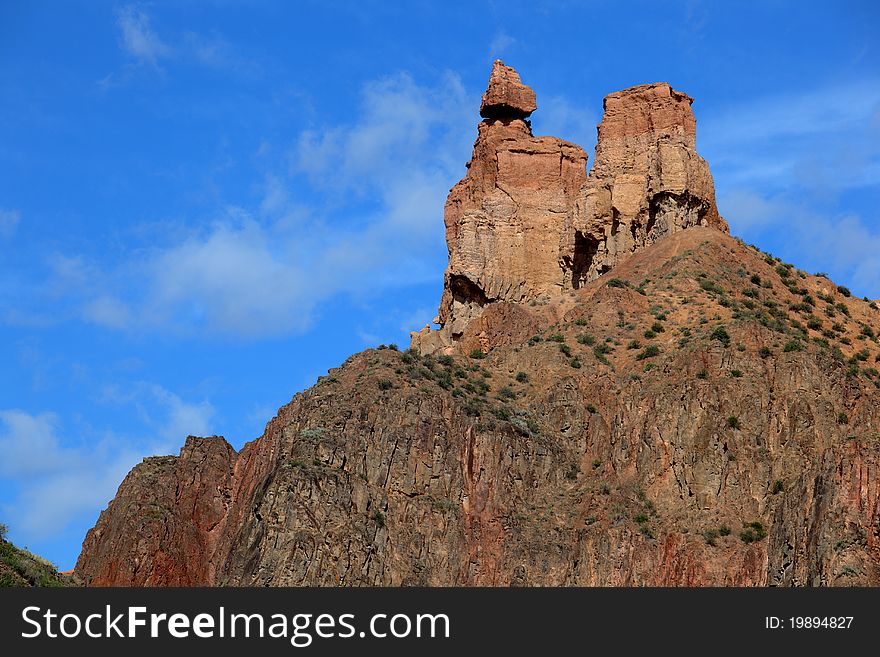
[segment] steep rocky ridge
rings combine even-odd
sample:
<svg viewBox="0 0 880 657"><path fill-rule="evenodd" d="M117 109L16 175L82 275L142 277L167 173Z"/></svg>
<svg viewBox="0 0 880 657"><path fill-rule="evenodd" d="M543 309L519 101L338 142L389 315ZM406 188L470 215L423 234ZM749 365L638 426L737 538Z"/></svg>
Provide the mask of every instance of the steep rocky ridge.
<svg viewBox="0 0 880 657"><path fill-rule="evenodd" d="M86 539L76 574L90 584L395 585L880 585L880 413L877 366L879 313L866 302L847 297L826 279L803 274L712 228L695 228L673 234L621 262L610 277L599 278L544 305L516 307L543 328L520 343L497 348L483 359L378 349L359 353L282 409L263 435L236 455L217 438L189 440L180 457L149 459L134 469ZM163 505L155 517L145 510L151 502Z"/></svg>
<svg viewBox="0 0 880 657"><path fill-rule="evenodd" d="M587 179L583 150L557 139L532 136L526 119L536 104L514 71L498 63L484 99L480 133L467 177L452 190L445 216L450 252L439 331L419 334L408 352L382 347L356 354L282 408L261 436L237 453L221 438L189 438L179 457L149 458L132 470L85 540L75 575L89 585L880 585L880 310L821 276L812 276L730 236L715 207L708 166L694 152L690 99L663 84L638 87L608 97L593 171ZM596 241L592 264L576 277L566 259L569 237Z"/></svg>

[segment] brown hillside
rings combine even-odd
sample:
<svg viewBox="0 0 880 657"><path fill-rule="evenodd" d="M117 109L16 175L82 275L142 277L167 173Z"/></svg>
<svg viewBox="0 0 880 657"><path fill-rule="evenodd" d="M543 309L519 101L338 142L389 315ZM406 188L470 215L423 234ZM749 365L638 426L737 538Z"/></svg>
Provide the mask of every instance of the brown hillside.
<svg viewBox="0 0 880 657"><path fill-rule="evenodd" d="M281 410L264 435L237 455L217 439L191 439L179 458L150 459L134 470L86 540L76 573L92 584L226 584L765 585L844 585L880 583L877 518L880 495L880 399L874 367L880 348L862 327L880 325L880 313L865 302L842 296L826 279L802 275L712 228L676 233L619 265L613 279L603 278L548 305L519 308L530 316L559 318L526 341L497 348L485 358L422 356L383 348L359 353ZM842 327L832 339L806 327L809 314ZM804 302L804 289L817 303L812 313L790 307ZM166 490L173 495L161 508L151 501Z"/></svg>

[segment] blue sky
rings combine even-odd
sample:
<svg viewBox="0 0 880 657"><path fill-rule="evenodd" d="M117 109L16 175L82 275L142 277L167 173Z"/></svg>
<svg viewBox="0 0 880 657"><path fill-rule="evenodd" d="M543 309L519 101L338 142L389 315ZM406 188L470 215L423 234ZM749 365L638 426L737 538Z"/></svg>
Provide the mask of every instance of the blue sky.
<svg viewBox="0 0 880 657"><path fill-rule="evenodd" d="M83 537L130 467L146 455L177 452L187 434L223 434L236 448L258 436L277 408L351 353L382 342L408 343L408 335L435 316L446 258L441 209L448 189L463 175L476 131L479 101L494 57L514 66L539 95L533 130L575 141L592 153L604 94L637 84L664 80L695 98L699 150L713 169L720 207L735 234L811 271L825 271L861 295L880 297L880 11L876 2L407 2L216 2L6 2L0 5L0 410L0 516L14 540L68 568L74 564Z"/></svg>

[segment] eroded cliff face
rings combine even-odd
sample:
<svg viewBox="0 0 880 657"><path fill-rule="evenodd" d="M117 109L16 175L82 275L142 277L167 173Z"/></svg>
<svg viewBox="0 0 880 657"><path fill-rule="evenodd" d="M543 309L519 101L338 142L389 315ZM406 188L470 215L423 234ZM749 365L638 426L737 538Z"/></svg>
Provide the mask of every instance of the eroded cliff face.
<svg viewBox="0 0 880 657"><path fill-rule="evenodd" d="M477 359L380 349L357 354L279 411L263 435L236 455L220 438L190 439L180 456L149 459L134 469L86 539L75 574L85 583L111 585L880 585L880 392L875 369L880 347L865 327L880 326L880 313L863 301L843 297L827 279L799 274L716 230L698 227L670 235L619 263L612 277L602 277L543 306L513 305L519 314L507 316L513 333L524 326L530 337ZM819 328L801 305L806 295L835 311ZM817 340L834 322L839 328L827 345Z"/></svg>
<svg viewBox="0 0 880 657"><path fill-rule="evenodd" d="M438 317L439 332L427 328L413 334L412 345L423 351L451 353L478 345L487 349L496 346L492 314L483 318L487 307L497 303L544 302L597 278L615 266L620 259L668 234L695 226L707 226L728 232L727 225L717 212L712 178L707 164L696 152L696 123L691 107L692 99L663 83L639 86L606 96L592 171L586 176L587 154L578 146L553 137L533 137L527 117L537 108L534 91L522 83L515 70L496 60L481 107L482 120L467 174L450 192L444 212L449 259Z"/></svg>
<svg viewBox="0 0 880 657"><path fill-rule="evenodd" d="M101 515L95 528L87 534L75 573L88 573L88 583L100 586L127 583L149 586L193 586L212 581L216 572L215 553L232 499L236 451L221 437L199 438L189 436L178 457L154 457L146 459L129 474L120 486L116 500Z"/></svg>
<svg viewBox="0 0 880 657"><path fill-rule="evenodd" d="M812 276L730 237L714 205L711 175L693 148L694 127L689 98L664 85L648 85L608 96L593 173L586 177L582 150L558 139L532 137L527 121L535 100L513 71L498 63L483 103L483 121L468 174L451 192L445 216L451 255L441 313L444 330L416 336L422 350L373 349L355 355L281 409L262 435L237 453L221 438L189 438L179 456L147 459L132 471L85 540L74 576L91 585L880 585L880 313L877 304L851 298L824 277ZM581 241L592 240L590 266L577 268L574 255Z"/></svg>

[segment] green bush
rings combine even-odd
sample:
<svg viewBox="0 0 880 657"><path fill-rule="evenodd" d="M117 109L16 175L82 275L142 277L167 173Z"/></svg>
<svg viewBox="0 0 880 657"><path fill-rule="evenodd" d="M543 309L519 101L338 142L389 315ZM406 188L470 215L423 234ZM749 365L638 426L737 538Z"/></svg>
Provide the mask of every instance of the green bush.
<svg viewBox="0 0 880 657"><path fill-rule="evenodd" d="M737 429L737 430L741 428L740 422L737 416L729 416L727 422L729 427L733 429Z"/></svg>
<svg viewBox="0 0 880 657"><path fill-rule="evenodd" d="M597 411L596 407L592 404L588 404L586 408L589 413L594 415Z"/></svg>
<svg viewBox="0 0 880 657"><path fill-rule="evenodd" d="M525 383L529 381L529 377L528 374L522 371L518 371L515 377L515 378L517 382L521 383Z"/></svg>
<svg viewBox="0 0 880 657"><path fill-rule="evenodd" d="M726 346L729 346L731 340L729 335L724 326L716 326L710 334L710 339L715 339L721 342Z"/></svg>
<svg viewBox="0 0 880 657"><path fill-rule="evenodd" d="M471 416L479 416L482 411L482 400L475 398L468 398L462 407L466 415Z"/></svg>
<svg viewBox="0 0 880 657"><path fill-rule="evenodd" d="M848 416L846 413L840 412L837 417L837 424L840 425L847 425L849 422Z"/></svg>
<svg viewBox="0 0 880 657"><path fill-rule="evenodd" d="M605 343L594 346L593 351L595 356L598 360L604 364L610 364L605 355L613 350Z"/></svg>
<svg viewBox="0 0 880 657"><path fill-rule="evenodd" d="M718 530L714 529L706 529L703 533L703 537L706 543L713 547L717 545L717 541L719 534Z"/></svg>
<svg viewBox="0 0 880 657"><path fill-rule="evenodd" d="M384 391L385 390L389 390L394 387L393 382L388 379L380 379L377 383L379 389Z"/></svg>
<svg viewBox="0 0 880 657"><path fill-rule="evenodd" d="M704 380L708 378L708 372L706 369L702 369L698 371L696 375L698 379Z"/></svg>
<svg viewBox="0 0 880 657"><path fill-rule="evenodd" d="M549 341L553 341L558 343L562 343L566 340L565 339L564 335L560 333L556 333L551 335L547 338Z"/></svg>
<svg viewBox="0 0 880 657"><path fill-rule="evenodd" d="M438 385L443 388L448 390L453 386L452 375L449 370L442 370L434 373L434 378Z"/></svg>
<svg viewBox="0 0 880 657"><path fill-rule="evenodd" d="M445 366L450 366L454 365L454 360L452 356L448 355L442 355L437 358L437 362Z"/></svg>
<svg viewBox="0 0 880 657"><path fill-rule="evenodd" d="M765 529L761 523L756 521L749 523L744 523L744 530L741 532L740 537L743 542L748 544L762 540L767 534Z"/></svg>
<svg viewBox="0 0 880 657"><path fill-rule="evenodd" d="M784 485L782 481L783 480L776 480L773 485L772 492L773 494L777 494L781 493L784 489Z"/></svg>
<svg viewBox="0 0 880 657"><path fill-rule="evenodd" d="M580 326L584 326L588 323L586 319L584 318L578 318L575 322L576 325Z"/></svg>
<svg viewBox="0 0 880 657"><path fill-rule="evenodd" d="M573 368L578 369L582 367L581 361L576 357L573 357L569 362L570 366Z"/></svg>
<svg viewBox="0 0 880 657"><path fill-rule="evenodd" d="M704 290L711 293L720 294L724 294L724 290L718 285L714 282L706 278L699 278L699 286Z"/></svg>
<svg viewBox="0 0 880 657"><path fill-rule="evenodd" d="M386 523L386 519L384 513L378 509L372 516L372 520L380 527L384 527Z"/></svg>
<svg viewBox="0 0 880 657"><path fill-rule="evenodd" d="M787 353L789 352L802 351L803 349L803 344L797 340L793 340L786 343L783 349L783 351Z"/></svg>
<svg viewBox="0 0 880 657"><path fill-rule="evenodd" d="M766 346L762 346L759 351L759 355L763 358L765 358L769 357L772 353L770 349Z"/></svg>
<svg viewBox="0 0 880 657"><path fill-rule="evenodd" d="M646 339L652 339L656 337L656 332L650 329L648 329L643 334Z"/></svg>
<svg viewBox="0 0 880 657"><path fill-rule="evenodd" d="M626 348L632 350L641 348L641 343L637 340L633 339L635 340L631 340L628 344Z"/></svg>
<svg viewBox="0 0 880 657"><path fill-rule="evenodd" d="M581 333L576 338L578 343L583 344L589 346L593 346L595 343L595 338L593 335L586 333Z"/></svg>
<svg viewBox="0 0 880 657"><path fill-rule="evenodd" d="M629 286L628 283L618 278L613 278L607 282L607 287L613 287L624 288Z"/></svg>
<svg viewBox="0 0 880 657"><path fill-rule="evenodd" d="M475 359L484 359L487 354L480 349L475 347L470 353L470 358Z"/></svg>
<svg viewBox="0 0 880 657"><path fill-rule="evenodd" d="M657 356L660 352L660 348L655 345L649 345L644 349L636 356L636 360L642 360L653 357Z"/></svg>
<svg viewBox="0 0 880 657"><path fill-rule="evenodd" d="M837 287L837 291L842 295L845 297L849 297L851 296L851 292L847 287L840 285L838 286Z"/></svg>
<svg viewBox="0 0 880 657"><path fill-rule="evenodd" d="M736 378L740 378L743 376L743 372L741 370L735 369L730 371L730 375L731 377Z"/></svg>

